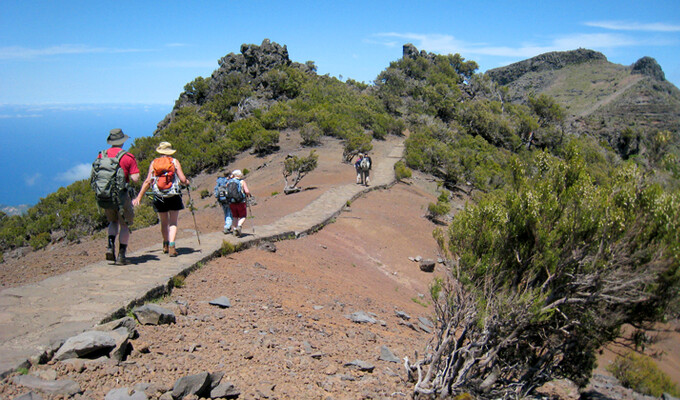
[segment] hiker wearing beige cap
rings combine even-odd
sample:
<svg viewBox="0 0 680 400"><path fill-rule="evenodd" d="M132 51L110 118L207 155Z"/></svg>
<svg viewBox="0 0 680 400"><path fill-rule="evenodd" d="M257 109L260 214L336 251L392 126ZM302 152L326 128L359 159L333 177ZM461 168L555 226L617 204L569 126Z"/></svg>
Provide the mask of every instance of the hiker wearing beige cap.
<svg viewBox="0 0 680 400"><path fill-rule="evenodd" d="M137 197L132 202L135 206L139 205L144 194L151 188L153 193L153 208L158 214L161 224L161 230L163 241L163 253L167 253L171 258L178 255L175 244L179 211L184 208L179 184L190 185L184 174L179 160L171 157L176 151L169 142L164 141L159 144L156 150L162 156L153 160L149 168L148 174Z"/></svg>

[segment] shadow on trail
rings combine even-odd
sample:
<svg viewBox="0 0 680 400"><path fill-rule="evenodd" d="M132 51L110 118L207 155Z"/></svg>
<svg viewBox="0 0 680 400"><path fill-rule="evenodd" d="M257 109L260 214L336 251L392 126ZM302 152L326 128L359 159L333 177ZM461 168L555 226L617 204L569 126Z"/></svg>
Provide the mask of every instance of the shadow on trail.
<svg viewBox="0 0 680 400"><path fill-rule="evenodd" d="M181 248L176 248L178 255L193 254L191 253L201 252L200 248L199 250L192 248L183 247Z"/></svg>
<svg viewBox="0 0 680 400"><path fill-rule="evenodd" d="M145 255L135 256L131 256L127 257L130 264L143 264L149 261L155 261L159 260L159 257L155 255L147 254L143 254Z"/></svg>

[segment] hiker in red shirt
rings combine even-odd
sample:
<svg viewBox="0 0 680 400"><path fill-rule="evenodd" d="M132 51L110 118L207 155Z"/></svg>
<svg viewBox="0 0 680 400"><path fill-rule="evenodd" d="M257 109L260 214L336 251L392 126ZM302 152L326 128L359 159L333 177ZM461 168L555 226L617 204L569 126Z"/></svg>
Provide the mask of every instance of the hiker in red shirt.
<svg viewBox="0 0 680 400"><path fill-rule="evenodd" d="M104 209L106 217L109 223L108 228L108 242L106 256L106 260L115 261L115 265L124 265L128 263L126 256L126 251L129 240L130 234L129 226L133 223L134 215L131 194L128 192L123 201L122 210L115 208L108 208ZM140 172L135 158L132 153L126 152L120 159L119 164L125 175L126 182L138 182L140 177ZM116 157L121 150L124 143L130 137L117 128L111 130L106 142L112 146L106 150L108 157ZM117 234L119 237L119 251L117 259L115 253L115 242Z"/></svg>

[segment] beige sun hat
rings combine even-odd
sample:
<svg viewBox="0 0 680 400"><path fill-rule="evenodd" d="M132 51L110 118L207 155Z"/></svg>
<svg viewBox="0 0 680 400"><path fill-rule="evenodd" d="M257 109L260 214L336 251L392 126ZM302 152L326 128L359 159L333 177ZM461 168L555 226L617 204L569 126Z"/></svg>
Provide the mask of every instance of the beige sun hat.
<svg viewBox="0 0 680 400"><path fill-rule="evenodd" d="M243 178L243 174L242 171L237 169L232 172L232 175L236 178L240 179Z"/></svg>
<svg viewBox="0 0 680 400"><path fill-rule="evenodd" d="M171 143L164 141L160 143L156 149L157 152L164 155L171 155L175 153L176 151L177 150L173 149Z"/></svg>

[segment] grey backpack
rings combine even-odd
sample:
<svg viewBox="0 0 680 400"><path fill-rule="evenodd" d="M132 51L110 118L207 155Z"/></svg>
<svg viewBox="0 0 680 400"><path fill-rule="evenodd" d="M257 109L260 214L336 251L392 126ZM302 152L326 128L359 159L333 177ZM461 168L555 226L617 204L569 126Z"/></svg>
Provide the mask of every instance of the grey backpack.
<svg viewBox="0 0 680 400"><path fill-rule="evenodd" d="M100 156L93 162L90 180L90 184L95 193L96 200L100 207L106 209L121 209L124 203L124 199L128 194L128 185L125 179L125 175L124 171L120 166L120 160L126 151L122 150L114 157L109 157L106 150L100 152Z"/></svg>

